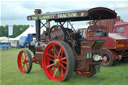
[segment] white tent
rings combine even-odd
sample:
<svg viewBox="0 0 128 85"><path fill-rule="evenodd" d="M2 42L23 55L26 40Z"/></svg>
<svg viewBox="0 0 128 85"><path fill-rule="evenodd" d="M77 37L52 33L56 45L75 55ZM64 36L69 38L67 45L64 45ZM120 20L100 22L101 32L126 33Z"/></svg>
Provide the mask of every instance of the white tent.
<svg viewBox="0 0 128 85"><path fill-rule="evenodd" d="M27 36L28 34L32 34L36 33L36 30L34 26L30 25L29 26L27 29L28 30L26 30L18 36L15 38L9 38L10 42L11 42L11 46L14 47L16 47L18 42L19 42L21 36ZM46 28L42 27L44 28L41 28L41 35L43 31L46 31Z"/></svg>
<svg viewBox="0 0 128 85"><path fill-rule="evenodd" d="M19 40L21 36L27 36L28 34L32 34L36 33L36 30L34 26L30 25L27 29L28 30L26 30L21 34L15 38L10 38L10 40ZM43 27L42 29L41 27L41 33L47 29Z"/></svg>
<svg viewBox="0 0 128 85"><path fill-rule="evenodd" d="M19 40L21 36L28 36L26 35L35 33L35 27L29 26L30 27L18 36L14 39L17 40Z"/></svg>
<svg viewBox="0 0 128 85"><path fill-rule="evenodd" d="M0 42L9 42L9 38L5 37L0 37Z"/></svg>

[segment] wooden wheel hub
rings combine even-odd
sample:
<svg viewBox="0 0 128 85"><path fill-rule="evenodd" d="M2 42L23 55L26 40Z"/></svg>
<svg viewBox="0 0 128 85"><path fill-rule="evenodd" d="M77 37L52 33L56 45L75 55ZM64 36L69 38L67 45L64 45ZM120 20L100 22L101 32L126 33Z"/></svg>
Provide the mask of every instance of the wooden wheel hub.
<svg viewBox="0 0 128 85"><path fill-rule="evenodd" d="M58 64L59 63L59 59L55 59L54 62L54 64Z"/></svg>

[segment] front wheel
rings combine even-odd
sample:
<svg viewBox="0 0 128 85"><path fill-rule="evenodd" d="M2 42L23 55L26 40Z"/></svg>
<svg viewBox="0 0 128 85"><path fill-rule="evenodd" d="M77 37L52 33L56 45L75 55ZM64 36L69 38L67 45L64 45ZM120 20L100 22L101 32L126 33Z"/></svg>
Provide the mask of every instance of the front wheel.
<svg viewBox="0 0 128 85"><path fill-rule="evenodd" d="M23 50L19 52L17 62L19 70L23 73L29 73L31 71L32 65L32 58L30 53L28 52L30 51L24 50Z"/></svg>
<svg viewBox="0 0 128 85"><path fill-rule="evenodd" d="M69 46L66 42L62 41L54 41L50 42L47 46L44 51L43 58L43 68L46 75L50 80L61 81L65 81L69 79L74 71L75 67L75 61L72 49L71 50L70 44Z"/></svg>

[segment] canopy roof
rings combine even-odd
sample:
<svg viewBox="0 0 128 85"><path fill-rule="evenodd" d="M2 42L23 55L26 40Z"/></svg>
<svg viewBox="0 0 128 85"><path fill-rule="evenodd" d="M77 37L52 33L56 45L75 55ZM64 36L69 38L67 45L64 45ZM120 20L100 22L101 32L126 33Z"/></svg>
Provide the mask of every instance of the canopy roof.
<svg viewBox="0 0 128 85"><path fill-rule="evenodd" d="M109 19L116 18L117 15L116 12L110 9L102 7L96 7L98 8L94 8L87 10L75 10L69 11L55 12L51 12L40 14L31 15L26 18L29 20L46 20L46 19L51 21L52 20L61 22L66 21L77 21L90 20L94 20L105 19Z"/></svg>

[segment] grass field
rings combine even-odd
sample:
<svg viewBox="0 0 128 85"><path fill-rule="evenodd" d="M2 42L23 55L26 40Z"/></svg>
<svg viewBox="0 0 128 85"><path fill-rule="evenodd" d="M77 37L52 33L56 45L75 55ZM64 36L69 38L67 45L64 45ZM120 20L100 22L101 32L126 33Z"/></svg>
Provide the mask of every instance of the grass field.
<svg viewBox="0 0 128 85"><path fill-rule="evenodd" d="M101 67L101 72L96 74L96 75L90 78L88 78L81 76L77 75L74 73L69 81L63 82L57 82L48 80L43 71L38 64L33 64L32 70L30 74L23 74L18 70L17 63L17 56L19 51L23 49L12 49L10 50L0 50L0 75L1 85L128 85L128 63L119 63L118 65L111 67Z"/></svg>

